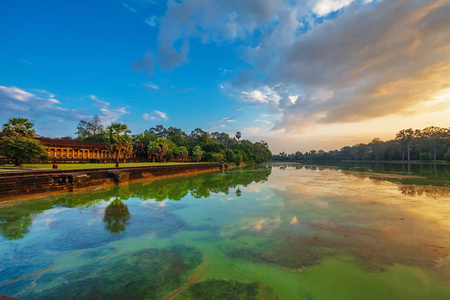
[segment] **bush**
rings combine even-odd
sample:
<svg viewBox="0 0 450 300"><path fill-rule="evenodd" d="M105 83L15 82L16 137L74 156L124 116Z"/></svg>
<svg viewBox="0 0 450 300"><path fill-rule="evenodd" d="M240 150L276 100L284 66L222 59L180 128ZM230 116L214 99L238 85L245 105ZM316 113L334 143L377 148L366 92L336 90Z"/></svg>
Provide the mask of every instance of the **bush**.
<svg viewBox="0 0 450 300"><path fill-rule="evenodd" d="M421 161L430 161L432 156L431 155L429 152L426 152L422 153L421 157Z"/></svg>
<svg viewBox="0 0 450 300"><path fill-rule="evenodd" d="M224 157L227 162L235 162L236 158L236 154L230 149L226 149L225 152L225 153Z"/></svg>
<svg viewBox="0 0 450 300"><path fill-rule="evenodd" d="M447 160L445 161L450 162L450 150L448 150L444 155L444 160Z"/></svg>
<svg viewBox="0 0 450 300"><path fill-rule="evenodd" d="M222 154L218 153L212 153L211 157L211 161L214 162L224 162L225 160L224 161L224 156Z"/></svg>

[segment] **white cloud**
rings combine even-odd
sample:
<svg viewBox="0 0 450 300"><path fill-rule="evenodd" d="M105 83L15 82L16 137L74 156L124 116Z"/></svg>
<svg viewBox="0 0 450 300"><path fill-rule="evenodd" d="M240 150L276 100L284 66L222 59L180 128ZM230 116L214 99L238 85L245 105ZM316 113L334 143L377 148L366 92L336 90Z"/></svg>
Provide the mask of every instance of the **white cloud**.
<svg viewBox="0 0 450 300"><path fill-rule="evenodd" d="M157 24L157 19L159 19L155 16L151 16L150 18L146 18L144 21L146 24L152 27L155 27Z"/></svg>
<svg viewBox="0 0 450 300"><path fill-rule="evenodd" d="M157 85L151 82L148 83L145 83L144 86L151 89L158 90L161 88Z"/></svg>
<svg viewBox="0 0 450 300"><path fill-rule="evenodd" d="M133 70L147 70L149 75L153 75L155 63L160 69L169 70L188 61L191 40L196 39L203 43L239 43L237 54L251 66L241 71L229 81L221 84L220 89L226 96L253 105L266 105L272 113L281 113L281 118L276 124L275 129L299 131L316 124L358 122L400 113L411 113L450 86L447 79L450 66L450 30L450 0L424 1L398 0L394 1L348 0L300 0L296 1L280 0L236 0L222 1L210 0L184 1L168 0L166 14L159 19L158 52L152 55L147 53L141 61L132 63ZM334 19L320 18L340 9L344 9Z"/></svg>
<svg viewBox="0 0 450 300"><path fill-rule="evenodd" d="M152 116L147 113L146 113L142 115L143 119L147 121L154 121L158 119L154 116Z"/></svg>
<svg viewBox="0 0 450 300"><path fill-rule="evenodd" d="M144 120L149 121L155 121L161 119L162 119L165 121L167 121L169 119L166 113L156 110L151 113L153 115L147 114L149 113L144 113L142 116Z"/></svg>
<svg viewBox="0 0 450 300"><path fill-rule="evenodd" d="M153 113L157 116L161 118L166 121L170 118L167 117L167 114L163 112L155 110Z"/></svg>
<svg viewBox="0 0 450 300"><path fill-rule="evenodd" d="M122 3L125 8L131 12L135 13L136 15L137 13L137 12L135 8L125 3Z"/></svg>
<svg viewBox="0 0 450 300"><path fill-rule="evenodd" d="M263 35L262 41L252 48L247 47L241 54L246 61L257 70L243 72L228 83L222 84L222 91L225 95L246 102L268 105L272 113L282 113L281 118L274 128L296 131L302 131L311 126L322 123L350 123L373 119L393 114L418 112L417 107L429 101L450 86L450 82L446 80L450 66L450 52L448 48L450 41L450 17L450 4L449 0L412 2L405 0L387 1L354 2L334 20L326 20L315 25L305 33L293 35L285 34L281 48L270 39L277 28ZM329 5L333 11L348 2L316 2ZM257 77L251 73L266 74L265 78ZM277 26L287 26L280 21ZM364 5L371 2L377 3Z"/></svg>
<svg viewBox="0 0 450 300"><path fill-rule="evenodd" d="M235 122L234 117L230 118L224 118L218 121L220 122L235 123L236 121Z"/></svg>
<svg viewBox="0 0 450 300"><path fill-rule="evenodd" d="M349 4L353 2L353 0L320 0L318 1L314 1L315 3L313 7L313 12L320 16L328 15L330 13L338 10L349 5Z"/></svg>
<svg viewBox="0 0 450 300"><path fill-rule="evenodd" d="M53 97L55 96L45 90L33 89L37 94L32 93L16 87L10 87L0 86L0 107L4 108L0 110L0 116L4 116L8 118L20 116L36 120L41 118L44 116L51 119L62 118L70 121L79 120L86 117L87 110L68 109L57 106L55 106L62 103ZM42 95L42 97L36 94Z"/></svg>
<svg viewBox="0 0 450 300"><path fill-rule="evenodd" d="M255 30L265 24L272 22L274 16L285 6L282 0L248 0L244 1L240 0L221 1L211 0L188 1L180 2L173 0L169 0L167 4L167 10L164 16L159 19L160 31L158 37L159 44L158 51L158 61L162 69L170 70L186 61L189 51L189 38L194 37L199 39L205 43L211 42L232 41L239 39L244 39ZM176 48L175 43L181 43L181 47Z"/></svg>
<svg viewBox="0 0 450 300"><path fill-rule="evenodd" d="M126 114L130 113L123 107L115 109L101 108L100 111L100 117L102 121L103 124L108 125L115 122L121 117L125 114Z"/></svg>
<svg viewBox="0 0 450 300"><path fill-rule="evenodd" d="M95 95L91 95L88 97L94 101L94 106L96 106L102 108L106 108L110 106L110 103L105 101L99 100Z"/></svg>
<svg viewBox="0 0 450 300"><path fill-rule="evenodd" d="M10 87L0 86L0 93L5 97L18 101L23 102L28 102L33 96L34 98L34 94L25 91L15 87Z"/></svg>

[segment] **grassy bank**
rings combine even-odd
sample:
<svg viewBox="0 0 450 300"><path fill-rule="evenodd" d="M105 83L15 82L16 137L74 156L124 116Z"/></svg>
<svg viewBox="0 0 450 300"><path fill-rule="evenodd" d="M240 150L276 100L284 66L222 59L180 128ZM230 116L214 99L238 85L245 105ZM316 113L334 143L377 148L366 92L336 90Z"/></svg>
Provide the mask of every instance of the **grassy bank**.
<svg viewBox="0 0 450 300"><path fill-rule="evenodd" d="M115 163L79 163L77 164L58 164L58 169L68 170L71 169L77 169L100 168L115 168ZM141 163L120 163L119 166L122 167L132 167L147 166L168 165L191 164L194 162L173 162L161 163L143 162ZM53 164L24 164L20 167L16 167L19 169L52 169ZM14 165L0 165L0 169L0 171L11 171L16 169L17 168L12 169L1 169L1 168L6 167L14 167Z"/></svg>

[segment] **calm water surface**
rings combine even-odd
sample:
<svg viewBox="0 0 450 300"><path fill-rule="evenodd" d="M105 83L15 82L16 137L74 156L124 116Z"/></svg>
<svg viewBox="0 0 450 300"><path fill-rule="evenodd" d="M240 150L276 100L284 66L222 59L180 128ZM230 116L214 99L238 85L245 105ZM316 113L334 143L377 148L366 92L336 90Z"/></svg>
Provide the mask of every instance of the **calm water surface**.
<svg viewBox="0 0 450 300"><path fill-rule="evenodd" d="M449 166L428 166L346 165L338 167L311 167L294 164L276 164L214 173L166 179L98 189L93 191L60 195L0 204L0 294L25 299L450 299L450 207Z"/></svg>

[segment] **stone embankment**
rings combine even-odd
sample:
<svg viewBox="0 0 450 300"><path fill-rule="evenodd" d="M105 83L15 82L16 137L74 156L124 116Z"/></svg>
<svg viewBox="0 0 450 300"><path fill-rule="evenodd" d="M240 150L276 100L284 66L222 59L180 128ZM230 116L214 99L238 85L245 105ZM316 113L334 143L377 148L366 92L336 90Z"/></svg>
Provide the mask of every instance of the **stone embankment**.
<svg viewBox="0 0 450 300"><path fill-rule="evenodd" d="M212 171L217 171L228 167L227 165L216 163L210 163L206 164L183 164L177 165L138 167L105 168L91 169L57 170L42 170L15 172L4 172L0 173L0 201L17 198L35 195L43 195L58 192L69 192L81 190L104 185L122 184L134 180L142 180L162 177L166 177L194 173Z"/></svg>

